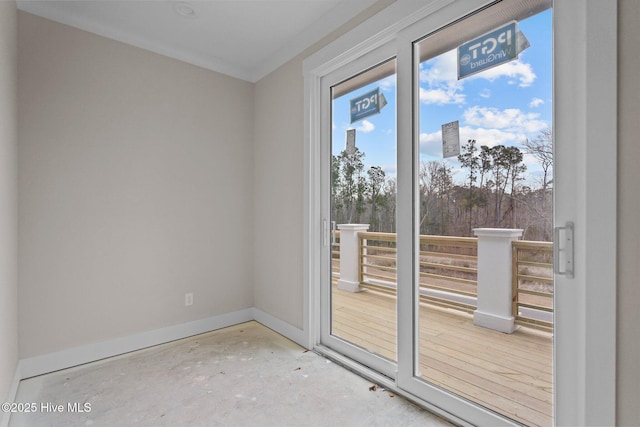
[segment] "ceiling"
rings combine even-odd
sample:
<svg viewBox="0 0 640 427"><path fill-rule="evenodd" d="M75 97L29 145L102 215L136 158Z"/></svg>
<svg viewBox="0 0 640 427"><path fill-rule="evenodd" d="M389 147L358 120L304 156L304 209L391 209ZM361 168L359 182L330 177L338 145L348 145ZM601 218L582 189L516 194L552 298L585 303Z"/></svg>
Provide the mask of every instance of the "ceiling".
<svg viewBox="0 0 640 427"><path fill-rule="evenodd" d="M49 0L18 0L18 8L23 11L206 68L252 82L256 81L286 62L373 4L377 0L193 0L179 1L157 0L73 0L69 1Z"/></svg>

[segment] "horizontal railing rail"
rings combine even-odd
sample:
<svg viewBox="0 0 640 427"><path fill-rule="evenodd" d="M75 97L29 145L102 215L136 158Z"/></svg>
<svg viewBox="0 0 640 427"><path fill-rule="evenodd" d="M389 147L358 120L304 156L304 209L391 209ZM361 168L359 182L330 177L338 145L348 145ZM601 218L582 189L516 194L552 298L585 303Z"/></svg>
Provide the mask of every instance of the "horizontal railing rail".
<svg viewBox="0 0 640 427"><path fill-rule="evenodd" d="M471 313L476 309L477 299L477 238L467 237L421 235L419 256L421 299L426 302L447 308L453 308Z"/></svg>
<svg viewBox="0 0 640 427"><path fill-rule="evenodd" d="M368 232L358 232L359 244L359 279L361 284L376 288L383 291L389 291L395 293L397 277L396 258L397 260L396 239L396 233Z"/></svg>
<svg viewBox="0 0 640 427"><path fill-rule="evenodd" d="M331 253L331 262L332 266L331 270L332 276L332 283L336 284L338 279L340 275L340 231L336 230L332 230Z"/></svg>
<svg viewBox="0 0 640 427"><path fill-rule="evenodd" d="M471 312L476 309L477 283L477 238L422 235L420 239L419 267L421 301L444 307ZM360 232L358 234L360 242L360 282L363 287L395 294L397 272L396 261L396 233Z"/></svg>
<svg viewBox="0 0 640 427"><path fill-rule="evenodd" d="M513 315L517 324L523 325L549 331L553 331L553 297L554 293L553 282L553 242L515 241L512 244L512 278L513 294L512 305Z"/></svg>

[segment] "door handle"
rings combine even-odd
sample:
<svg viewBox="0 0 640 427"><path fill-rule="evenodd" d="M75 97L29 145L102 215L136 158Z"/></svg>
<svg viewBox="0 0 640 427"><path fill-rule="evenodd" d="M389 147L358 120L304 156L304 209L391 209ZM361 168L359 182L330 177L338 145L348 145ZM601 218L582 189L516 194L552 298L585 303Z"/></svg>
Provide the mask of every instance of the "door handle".
<svg viewBox="0 0 640 427"><path fill-rule="evenodd" d="M567 222L565 226L561 227L554 227L554 234L553 255L554 273L559 275L563 275L569 278L573 278L574 274L574 222Z"/></svg>
<svg viewBox="0 0 640 427"><path fill-rule="evenodd" d="M327 239L328 233L327 220L325 219L323 219L322 226L322 232L321 230L322 236L323 246L325 246L326 247L328 243Z"/></svg>

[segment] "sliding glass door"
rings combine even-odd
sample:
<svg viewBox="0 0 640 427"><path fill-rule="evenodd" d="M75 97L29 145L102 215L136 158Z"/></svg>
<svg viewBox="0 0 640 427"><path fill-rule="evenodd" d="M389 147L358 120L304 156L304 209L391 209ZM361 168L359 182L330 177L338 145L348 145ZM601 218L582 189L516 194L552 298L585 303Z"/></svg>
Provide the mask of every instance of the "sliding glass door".
<svg viewBox="0 0 640 427"><path fill-rule="evenodd" d="M320 310L320 344L393 381L397 388L473 424L500 424L553 425L553 372L554 324L553 234L552 11L549 0L505 0L486 6L475 0L476 10L469 10L470 2L456 2L400 31L396 38L322 76L320 88L321 263Z"/></svg>

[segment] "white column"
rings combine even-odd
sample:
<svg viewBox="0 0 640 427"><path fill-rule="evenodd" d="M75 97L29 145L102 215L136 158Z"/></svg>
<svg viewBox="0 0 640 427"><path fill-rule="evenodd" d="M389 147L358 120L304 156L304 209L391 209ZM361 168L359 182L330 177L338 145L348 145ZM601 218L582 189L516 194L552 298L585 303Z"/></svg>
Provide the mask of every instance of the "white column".
<svg viewBox="0 0 640 427"><path fill-rule="evenodd" d="M511 242L522 236L523 229L507 229L479 228L473 230L478 239L477 307L474 313L474 324L480 326L511 334L515 329L515 320L512 313L512 249Z"/></svg>
<svg viewBox="0 0 640 427"><path fill-rule="evenodd" d="M358 233L363 232L368 230L369 224L341 224L337 226L340 231L340 278L338 282L338 288L344 290L352 292L356 292L360 291L359 258L359 244Z"/></svg>

